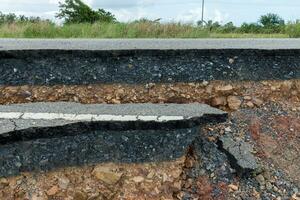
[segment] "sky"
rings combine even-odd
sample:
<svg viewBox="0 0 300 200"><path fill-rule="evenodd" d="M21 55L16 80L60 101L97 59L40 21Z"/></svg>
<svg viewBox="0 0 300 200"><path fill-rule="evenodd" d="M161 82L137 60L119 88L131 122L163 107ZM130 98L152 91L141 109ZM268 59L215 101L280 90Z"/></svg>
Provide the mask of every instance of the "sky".
<svg viewBox="0 0 300 200"><path fill-rule="evenodd" d="M202 0L82 0L95 9L99 8L103 8L113 13L119 21L127 22L142 18L155 19L162 18L162 21L167 22L183 22L192 23L201 19L201 8ZM300 0L205 0L205 9L204 20L210 20L217 21L223 24L230 21L234 22L234 24L239 25L243 22L257 22L259 16L268 13L277 13L287 21L293 21L300 18ZM18 14L23 14L29 16L39 16L55 20L54 17L58 10L58 0L0 0L0 11L4 13L8 13L12 12Z"/></svg>

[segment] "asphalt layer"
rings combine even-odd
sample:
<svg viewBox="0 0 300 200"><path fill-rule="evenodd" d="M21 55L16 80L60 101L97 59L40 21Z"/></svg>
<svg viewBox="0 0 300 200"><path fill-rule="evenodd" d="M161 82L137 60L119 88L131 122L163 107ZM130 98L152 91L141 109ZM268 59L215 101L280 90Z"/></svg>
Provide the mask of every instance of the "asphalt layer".
<svg viewBox="0 0 300 200"><path fill-rule="evenodd" d="M0 106L0 123L1 127L0 140L0 176L7 176L16 175L22 172L41 170L50 170L58 167L69 166L86 165L107 162L118 162L133 163L167 161L179 158L183 156L198 134L201 126L225 121L227 117L226 113L217 109L204 105L198 104L178 105L174 104L158 105L147 104L119 105L84 105L72 103L38 103L36 104L25 104L5 106ZM12 112L20 112L26 114L26 112L43 112L44 114L54 112L84 114L92 113L96 114L139 115L154 115L159 116L163 115L167 116L176 115L185 116L181 121L160 122L162 123L149 121L145 122L139 120L135 121L126 122L111 121L107 122L95 121L73 122L61 120L35 120L13 119L9 117ZM11 119L5 119L5 115Z"/></svg>
<svg viewBox="0 0 300 200"><path fill-rule="evenodd" d="M296 79L300 78L300 49L296 50L289 49L281 50L265 50L233 49L199 49L197 50L126 50L110 51L64 50L24 50L0 51L0 85L56 85L63 84L67 85L106 84L118 83L123 84L168 83L181 82L197 82L215 80L221 80L240 81L247 80L251 81L270 80L281 80Z"/></svg>
<svg viewBox="0 0 300 200"><path fill-rule="evenodd" d="M4 106L0 106L0 122L1 126L0 135L0 143L5 143L17 140L22 140L23 136L27 139L42 137L51 137L58 130L62 131L56 135L62 134L67 135L68 131L62 129L75 129L79 133L85 129L106 130L114 130L143 129L171 129L193 127L208 121L216 121L216 119L226 118L227 114L222 111L203 104L133 104L111 105L102 104L92 105L86 105L74 103L34 103L30 104L21 104ZM71 114L78 117L74 121L63 117L67 114ZM61 127L56 130L52 130L52 134L48 134L44 129L53 128ZM96 118L84 118L91 115L100 117ZM30 129L24 134L17 131ZM42 132L39 134L32 133L38 131Z"/></svg>
<svg viewBox="0 0 300 200"><path fill-rule="evenodd" d="M273 49L300 49L300 39L0 39L0 50L25 50L50 49L73 50L119 50L152 49L158 49L162 50L171 49Z"/></svg>
<svg viewBox="0 0 300 200"><path fill-rule="evenodd" d="M19 104L5 105L0 105L0 112L20 112L24 113L28 112L33 113L53 113L76 114L86 114L109 115L117 115L158 116L182 116L186 118L200 117L205 114L224 114L225 112L211 107L205 104L200 104L196 103L192 104L120 104L116 105L102 104L83 104L68 102L62 102L46 103L42 102L40 103Z"/></svg>
<svg viewBox="0 0 300 200"><path fill-rule="evenodd" d="M74 135L70 135L62 137L57 137L41 138L33 140L19 141L0 146L0 176L6 176L17 175L22 172L46 170L54 169L59 167L87 165L110 162L121 163L132 163L153 162L168 161L183 157L188 147L199 133L199 128L195 128L170 130L138 130L116 131L91 131L86 129L84 134Z"/></svg>

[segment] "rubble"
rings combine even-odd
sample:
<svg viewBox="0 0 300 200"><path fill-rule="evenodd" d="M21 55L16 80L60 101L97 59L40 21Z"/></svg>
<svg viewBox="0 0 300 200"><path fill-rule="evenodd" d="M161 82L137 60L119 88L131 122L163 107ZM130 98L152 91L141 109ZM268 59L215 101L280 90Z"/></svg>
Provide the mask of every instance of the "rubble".
<svg viewBox="0 0 300 200"><path fill-rule="evenodd" d="M248 144L242 141L237 141L229 135L223 135L219 140L220 144L220 148L227 154L231 162L238 172L239 173L243 175L247 175L252 174L250 173L259 169L259 167L255 158L251 152L253 152L253 149L250 144Z"/></svg>

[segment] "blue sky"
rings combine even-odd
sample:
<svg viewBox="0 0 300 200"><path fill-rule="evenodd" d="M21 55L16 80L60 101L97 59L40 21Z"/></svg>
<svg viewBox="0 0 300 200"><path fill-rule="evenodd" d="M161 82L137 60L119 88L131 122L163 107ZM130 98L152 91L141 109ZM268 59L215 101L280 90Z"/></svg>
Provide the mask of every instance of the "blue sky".
<svg viewBox="0 0 300 200"><path fill-rule="evenodd" d="M144 17L152 19L162 18L165 21L171 21L194 22L201 19L201 4L202 0L83 0L94 8L104 8L115 14L119 21L130 21ZM300 1L294 0L205 0L205 20L209 20L209 19L223 23L231 21L238 25L245 21L246 22L256 22L260 15L268 13L276 13L283 17L286 21L300 19ZM5 13L12 12L19 14L38 16L42 16L44 18L54 19L54 16L58 9L58 0L0 0L0 11Z"/></svg>

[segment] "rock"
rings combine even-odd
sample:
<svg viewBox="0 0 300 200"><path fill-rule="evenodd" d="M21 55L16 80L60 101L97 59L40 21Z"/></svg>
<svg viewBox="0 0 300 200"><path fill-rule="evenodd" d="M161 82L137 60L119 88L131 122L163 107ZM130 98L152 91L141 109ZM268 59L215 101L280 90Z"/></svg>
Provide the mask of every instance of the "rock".
<svg viewBox="0 0 300 200"><path fill-rule="evenodd" d="M259 106L263 105L264 102L260 99L256 98L253 98L252 100L253 104L257 106L257 107L261 107Z"/></svg>
<svg viewBox="0 0 300 200"><path fill-rule="evenodd" d="M235 96L229 96L227 99L228 105L231 110L238 110L240 107L242 103L242 102L239 97Z"/></svg>
<svg viewBox="0 0 300 200"><path fill-rule="evenodd" d="M294 83L292 82L294 81L286 80L288 81L284 81L281 86L281 91L286 93L290 92L290 91L292 88Z"/></svg>
<svg viewBox="0 0 300 200"><path fill-rule="evenodd" d="M227 99L226 98L222 96L223 97L217 97L213 98L212 103L211 101L212 105L213 106L225 106L227 103Z"/></svg>
<svg viewBox="0 0 300 200"><path fill-rule="evenodd" d="M233 86L231 85L228 85L224 86L218 86L214 89L218 92L231 92L233 90Z"/></svg>
<svg viewBox="0 0 300 200"><path fill-rule="evenodd" d="M121 104L121 101L117 99L113 99L110 101L114 104Z"/></svg>
<svg viewBox="0 0 300 200"><path fill-rule="evenodd" d="M67 189L70 182L70 180L65 177L62 177L58 179L58 184L60 188L65 190L66 189Z"/></svg>
<svg viewBox="0 0 300 200"><path fill-rule="evenodd" d="M228 133L232 132L232 129L230 127L226 127L225 130L226 133Z"/></svg>
<svg viewBox="0 0 300 200"><path fill-rule="evenodd" d="M204 81L203 80L202 85L205 86L209 85L209 82L208 81Z"/></svg>
<svg viewBox="0 0 300 200"><path fill-rule="evenodd" d="M244 96L244 100L252 100L252 97L250 96Z"/></svg>
<svg viewBox="0 0 300 200"><path fill-rule="evenodd" d="M250 101L246 103L246 106L250 108L253 108L255 106L253 102Z"/></svg>
<svg viewBox="0 0 300 200"><path fill-rule="evenodd" d="M5 178L0 178L0 189L2 189L8 186L9 184L8 180Z"/></svg>
<svg viewBox="0 0 300 200"><path fill-rule="evenodd" d="M264 176L260 174L261 175L256 176L255 178L258 183L262 186L266 185L265 184L265 180Z"/></svg>
<svg viewBox="0 0 300 200"><path fill-rule="evenodd" d="M140 183L144 181L144 177L141 176L137 176L131 179L136 183Z"/></svg>
<svg viewBox="0 0 300 200"><path fill-rule="evenodd" d="M79 191L77 191L76 193L75 191L74 200L87 200L88 198L87 194L83 192Z"/></svg>
<svg viewBox="0 0 300 200"><path fill-rule="evenodd" d="M231 185L228 185L228 188L233 191L237 191L238 190L238 186L233 184L229 184Z"/></svg>
<svg viewBox="0 0 300 200"><path fill-rule="evenodd" d="M4 90L6 92L10 94L14 94L18 92L18 88L13 86L7 86L9 87L5 87Z"/></svg>
<svg viewBox="0 0 300 200"><path fill-rule="evenodd" d="M300 193L295 193L297 194L292 195L292 199L290 200L300 200Z"/></svg>
<svg viewBox="0 0 300 200"><path fill-rule="evenodd" d="M107 184L112 185L117 183L121 178L123 174L123 173L114 172L112 168L99 166L95 168L92 173L97 179Z"/></svg>
<svg viewBox="0 0 300 200"><path fill-rule="evenodd" d="M251 152L253 152L253 149L251 145L242 141L235 141L232 137L228 135L223 135L219 140L219 144L223 150L228 156L228 158L232 164L233 169L234 168L242 175L248 176L250 173L259 169L259 167L257 163L255 158Z"/></svg>
<svg viewBox="0 0 300 200"><path fill-rule="evenodd" d="M229 61L230 64L232 64L236 61L232 58L230 58Z"/></svg>
<svg viewBox="0 0 300 200"><path fill-rule="evenodd" d="M58 193L59 189L58 186L54 186L50 188L46 193L48 196L53 196Z"/></svg>

